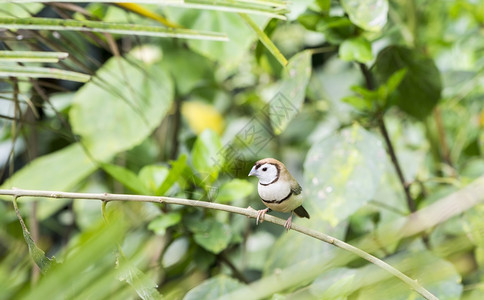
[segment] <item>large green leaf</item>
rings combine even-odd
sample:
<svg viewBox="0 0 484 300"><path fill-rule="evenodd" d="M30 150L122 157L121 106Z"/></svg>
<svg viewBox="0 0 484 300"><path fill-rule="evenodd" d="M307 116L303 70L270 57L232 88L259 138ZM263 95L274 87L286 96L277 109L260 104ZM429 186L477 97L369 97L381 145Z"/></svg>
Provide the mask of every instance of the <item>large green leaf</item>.
<svg viewBox="0 0 484 300"><path fill-rule="evenodd" d="M334 226L344 220L372 199L378 188L384 168L385 157L386 153L382 143L379 138L357 125L352 126L315 143L311 148L304 163L305 173L305 189L314 209L311 213L317 218L321 218L328 221Z"/></svg>
<svg viewBox="0 0 484 300"><path fill-rule="evenodd" d="M217 276L205 281L201 284L188 292L183 299L186 300L208 300L217 299L222 296L230 292L235 290L243 285L242 283L225 275L219 275Z"/></svg>
<svg viewBox="0 0 484 300"><path fill-rule="evenodd" d="M441 94L442 86L440 73L432 59L412 49L401 46L389 46L380 52L372 70L376 77L381 82L385 82L396 72L402 69L407 69L405 77L398 86L390 99L394 101L398 107L410 115L420 119L425 118L433 109L438 102Z"/></svg>
<svg viewBox="0 0 484 300"><path fill-rule="evenodd" d="M304 101L306 90L311 74L311 52L307 50L297 54L289 60L287 67L284 73L279 92L270 100L269 107L269 117L275 133L278 134L282 133L289 123L300 110Z"/></svg>
<svg viewBox="0 0 484 300"><path fill-rule="evenodd" d="M128 61L122 58L112 58L98 71L95 78L76 93L70 115L73 131L81 136L83 145L87 148L91 155L101 161L117 153L131 148L142 142L162 120L170 107L173 99L173 87L170 79L166 72L157 65L145 65L140 62Z"/></svg>
<svg viewBox="0 0 484 300"><path fill-rule="evenodd" d="M387 16L389 7L388 0L342 0L341 3L346 12L353 23L362 28L369 31L380 31L387 22Z"/></svg>

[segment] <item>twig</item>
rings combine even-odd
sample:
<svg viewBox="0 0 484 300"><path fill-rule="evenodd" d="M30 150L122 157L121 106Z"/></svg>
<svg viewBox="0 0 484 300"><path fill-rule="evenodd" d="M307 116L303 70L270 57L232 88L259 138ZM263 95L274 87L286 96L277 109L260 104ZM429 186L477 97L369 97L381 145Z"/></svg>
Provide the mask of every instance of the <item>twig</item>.
<svg viewBox="0 0 484 300"><path fill-rule="evenodd" d="M197 207L219 210L242 215L252 218L257 218L257 211L250 207L246 208L242 208L223 204L187 199L180 198L137 195L98 193L75 193L69 192L47 191L14 189L12 190L0 190L0 195L9 195L15 198L24 197L68 198L73 199L100 200L106 203L113 201L122 201L143 202L162 203L173 204ZM381 260L362 250L326 234L292 223L291 229L333 245L337 247L352 253L370 262L387 271L405 283L421 295L427 299L438 299L415 280L410 278L398 270ZM267 214L264 220L284 227L285 220Z"/></svg>
<svg viewBox="0 0 484 300"><path fill-rule="evenodd" d="M416 205L414 200L410 193L410 186L405 179L399 162L392 144L384 121L383 116L378 119L378 124L380 131L381 131L385 141L389 155L394 166L395 170L404 190L405 195L408 208L409 208L412 213L416 211Z"/></svg>
<svg viewBox="0 0 484 300"><path fill-rule="evenodd" d="M403 174L400 164L397 157L392 143L389 136L384 120L383 114L380 114L377 116L378 120L378 126L383 136L389 154L400 182L401 182L404 192L406 199L407 205L409 209L412 213L416 211L416 205L414 200L410 193L410 185L406 181ZM359 63L360 68L365 80L366 88L370 90L375 90L375 85L374 78L366 65L362 63Z"/></svg>

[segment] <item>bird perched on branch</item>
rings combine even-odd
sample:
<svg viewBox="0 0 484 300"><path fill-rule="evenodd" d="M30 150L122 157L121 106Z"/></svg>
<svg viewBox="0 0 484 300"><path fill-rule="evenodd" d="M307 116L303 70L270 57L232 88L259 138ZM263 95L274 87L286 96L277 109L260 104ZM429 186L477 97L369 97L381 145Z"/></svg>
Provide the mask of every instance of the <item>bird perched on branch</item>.
<svg viewBox="0 0 484 300"><path fill-rule="evenodd" d="M285 223L284 227L288 230L291 228L293 213L302 218L311 218L302 205L303 199L301 194L302 188L289 172L283 163L273 158L266 158L256 162L252 168L248 176L255 176L259 178L258 191L260 198L267 208L259 211L257 216L256 223L263 222L265 214L271 210L282 212L291 212L290 216Z"/></svg>

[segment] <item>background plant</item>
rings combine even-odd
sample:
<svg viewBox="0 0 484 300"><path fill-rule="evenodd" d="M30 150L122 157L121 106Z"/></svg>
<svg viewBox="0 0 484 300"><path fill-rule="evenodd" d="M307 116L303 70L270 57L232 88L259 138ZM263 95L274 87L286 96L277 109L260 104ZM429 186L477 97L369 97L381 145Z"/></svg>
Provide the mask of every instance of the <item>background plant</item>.
<svg viewBox="0 0 484 300"><path fill-rule="evenodd" d="M285 162L304 188L310 219L296 222L338 237L380 257L418 281L441 299L478 298L482 290L482 204L466 206L454 196L447 206L441 199L463 190L472 181L469 197L483 200L479 190L484 172L483 55L484 5L470 0L439 3L428 1L298 1L288 6L280 1L189 1L176 5L167 1L145 1L111 4L101 0L88 3L15 0L0 6L1 48L0 54L3 188L122 193L171 196L261 208L253 183L245 180L252 163L263 157L276 157ZM118 297L212 299L218 296L262 298L276 294L282 297L320 298L397 299L411 297L408 287L371 266L330 246L266 223L256 228L253 221L223 212L148 203L109 203L105 222L102 218L101 205L80 200L21 198L18 204L37 247L56 260L42 276L28 255L29 250L10 200L0 204L1 284L2 298L53 296L60 298L95 298Z"/></svg>

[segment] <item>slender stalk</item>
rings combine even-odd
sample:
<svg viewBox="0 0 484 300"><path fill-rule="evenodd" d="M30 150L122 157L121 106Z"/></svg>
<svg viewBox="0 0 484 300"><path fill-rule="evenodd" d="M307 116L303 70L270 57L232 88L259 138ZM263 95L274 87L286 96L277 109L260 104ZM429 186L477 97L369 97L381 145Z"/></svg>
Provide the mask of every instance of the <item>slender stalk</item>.
<svg viewBox="0 0 484 300"><path fill-rule="evenodd" d="M406 199L407 205L409 209L412 213L416 211L416 204L413 198L410 193L410 186L405 179L403 173L402 169L397 157L392 143L389 136L388 131L385 124L383 114L377 116L378 126L383 136L386 146L387 146L387 150L400 182L403 188ZM370 90L375 90L375 84L373 76L366 65L362 63L359 63L360 68L365 80L366 88Z"/></svg>
<svg viewBox="0 0 484 300"><path fill-rule="evenodd" d="M36 197L99 200L103 201L103 206L112 201L122 201L143 202L162 203L173 204L197 207L219 210L242 215L256 219L258 212L254 209L250 207L246 208L237 207L223 204L180 198L148 196L144 195L111 194L105 193L80 193L52 191L30 190L14 189L12 190L0 190L0 195L8 195L12 196L16 199L22 197ZM438 299L415 280L412 279L390 265L366 252L349 244L318 231L292 223L291 229L333 245L356 255L372 263L385 270L399 279L427 299ZM285 220L267 214L264 220L284 227Z"/></svg>
<svg viewBox="0 0 484 300"><path fill-rule="evenodd" d="M390 139L386 126L384 122L383 115L378 120L378 126L384 138L387 148L389 154L394 167L398 177L402 185L405 194L407 205L411 212L416 212L416 206L415 202L410 193L410 185L406 181L403 174L401 167Z"/></svg>

